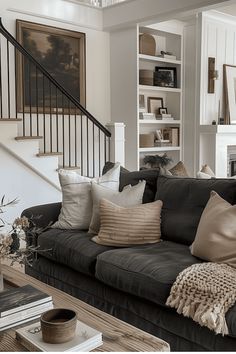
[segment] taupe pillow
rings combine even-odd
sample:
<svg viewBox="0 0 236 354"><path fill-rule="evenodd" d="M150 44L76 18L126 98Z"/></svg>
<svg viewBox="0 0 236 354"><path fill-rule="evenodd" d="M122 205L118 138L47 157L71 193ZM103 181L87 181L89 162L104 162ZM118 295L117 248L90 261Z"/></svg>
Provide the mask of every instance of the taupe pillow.
<svg viewBox="0 0 236 354"><path fill-rule="evenodd" d="M101 185L93 183L92 186L92 197L93 205L91 222L89 228L89 232L93 234L98 234L100 227L100 201L104 198L115 203L120 206L134 206L142 203L144 191L145 189L146 181L143 181L134 186L129 185L124 188L122 192L113 191Z"/></svg>
<svg viewBox="0 0 236 354"><path fill-rule="evenodd" d="M181 161L179 162L173 167L168 171L174 176L181 177L189 177L189 175L185 166L183 162Z"/></svg>
<svg viewBox="0 0 236 354"><path fill-rule="evenodd" d="M161 231L160 227L161 221L161 211L163 203L160 200L152 203L144 204L138 206L125 208L112 203L112 202L102 199L100 203L100 214L101 226L99 234L93 238L96 243L109 246L125 247L134 245L151 244L159 242L161 237Z"/></svg>
<svg viewBox="0 0 236 354"><path fill-rule="evenodd" d="M215 192L211 192L211 196L204 210L200 220L197 232L196 237L191 247L191 253L195 256L207 261L222 263L226 263L236 268L236 205L233 206L222 198Z"/></svg>

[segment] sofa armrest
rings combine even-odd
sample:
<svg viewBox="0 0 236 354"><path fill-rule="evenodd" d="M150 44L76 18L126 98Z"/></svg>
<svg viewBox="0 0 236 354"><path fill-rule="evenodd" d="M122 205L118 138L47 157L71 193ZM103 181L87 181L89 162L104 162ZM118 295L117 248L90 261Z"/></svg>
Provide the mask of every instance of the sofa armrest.
<svg viewBox="0 0 236 354"><path fill-rule="evenodd" d="M27 209L22 212L21 216L24 216L30 219L33 219L35 226L41 228L47 227L48 225L53 223L57 221L60 213L61 207L61 203L55 203L51 204L48 204L36 206Z"/></svg>

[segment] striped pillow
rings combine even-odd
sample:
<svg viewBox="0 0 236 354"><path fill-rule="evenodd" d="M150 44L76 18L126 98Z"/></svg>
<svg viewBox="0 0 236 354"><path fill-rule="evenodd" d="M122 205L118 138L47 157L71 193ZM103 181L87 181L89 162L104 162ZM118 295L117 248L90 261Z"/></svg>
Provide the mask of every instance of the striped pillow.
<svg viewBox="0 0 236 354"><path fill-rule="evenodd" d="M100 203L100 216L101 226L99 234L91 239L96 243L109 246L125 247L135 245L150 244L159 242L161 237L161 217L162 201L158 201L127 208L121 207L103 198Z"/></svg>

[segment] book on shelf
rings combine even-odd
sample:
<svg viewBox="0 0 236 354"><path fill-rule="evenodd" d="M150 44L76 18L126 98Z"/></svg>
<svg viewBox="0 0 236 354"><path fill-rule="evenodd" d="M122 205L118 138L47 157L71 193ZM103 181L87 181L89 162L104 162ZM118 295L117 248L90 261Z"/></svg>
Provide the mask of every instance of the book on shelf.
<svg viewBox="0 0 236 354"><path fill-rule="evenodd" d="M154 113L152 113L140 112L139 115L139 119L144 120L156 120L156 117Z"/></svg>
<svg viewBox="0 0 236 354"><path fill-rule="evenodd" d="M30 285L25 286L11 289L0 293L0 319L7 316L35 306L52 301L52 297L45 293L37 289Z"/></svg>
<svg viewBox="0 0 236 354"><path fill-rule="evenodd" d="M53 308L53 303L54 302L50 301L49 302L38 305L31 308L26 309L4 317L0 319L0 331L2 331L12 327L17 326L21 323L27 322L32 320L34 318L40 317L41 314Z"/></svg>
<svg viewBox="0 0 236 354"><path fill-rule="evenodd" d="M174 117L173 118L171 114L160 114L162 115L157 115L157 119L160 120L165 120L172 121L173 120L174 121L175 120Z"/></svg>
<svg viewBox="0 0 236 354"><path fill-rule="evenodd" d="M164 140L170 140L171 144L171 145L176 147L179 146L180 141L179 138L179 127L169 127L167 128L163 128L162 131L162 135Z"/></svg>
<svg viewBox="0 0 236 354"><path fill-rule="evenodd" d="M71 341L61 344L51 344L43 342L42 335L40 328L40 323L33 324L20 329L16 330L16 339L27 349L31 351L52 352L88 352L95 349L103 344L102 339L102 333L88 326L80 321L77 321L76 331L75 336Z"/></svg>

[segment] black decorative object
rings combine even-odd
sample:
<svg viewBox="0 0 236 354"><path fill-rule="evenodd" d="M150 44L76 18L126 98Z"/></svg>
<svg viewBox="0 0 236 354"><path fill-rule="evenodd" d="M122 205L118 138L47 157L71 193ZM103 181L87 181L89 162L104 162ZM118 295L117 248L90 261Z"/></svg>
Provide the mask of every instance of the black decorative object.
<svg viewBox="0 0 236 354"><path fill-rule="evenodd" d="M144 167L147 168L153 168L151 169L158 168L166 168L172 161L173 160L169 157L168 157L166 153L165 154L161 156L159 155L149 155L145 156L144 161Z"/></svg>
<svg viewBox="0 0 236 354"><path fill-rule="evenodd" d="M164 87L175 88L177 87L177 72L176 67L155 67L154 78L154 86Z"/></svg>

